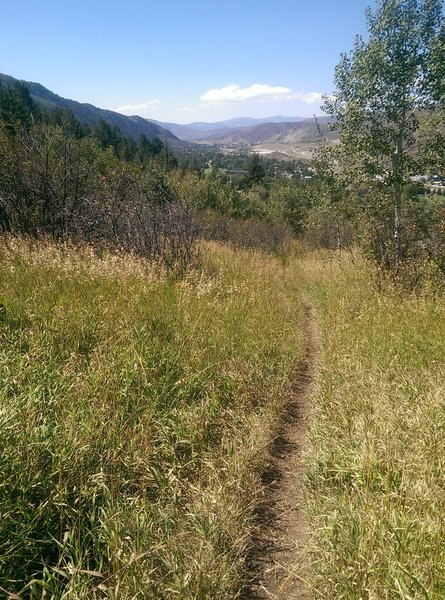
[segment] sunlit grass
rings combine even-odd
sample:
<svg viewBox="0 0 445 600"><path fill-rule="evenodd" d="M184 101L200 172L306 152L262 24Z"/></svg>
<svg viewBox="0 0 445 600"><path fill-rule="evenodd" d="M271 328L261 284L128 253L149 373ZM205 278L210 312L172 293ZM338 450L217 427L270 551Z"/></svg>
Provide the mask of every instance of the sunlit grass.
<svg viewBox="0 0 445 600"><path fill-rule="evenodd" d="M311 422L307 484L314 597L355 599L418 598L439 600L445 597L445 310L443 299L429 296L410 296L393 289L377 291L371 272L360 262L329 260L319 257L302 260L298 268L308 294L312 297L318 315L322 345L322 362Z"/></svg>
<svg viewBox="0 0 445 600"><path fill-rule="evenodd" d="M302 296L313 304L319 328L321 352L319 373L312 406L306 464L308 586L315 598L437 600L445 597L445 403L445 310L442 297L406 295L390 289L378 290L369 269L361 261L331 259L323 254L278 260L252 252L234 252L215 244L203 245L201 266L177 281L157 267L135 257L40 243L33 246L12 238L0 248L0 410L0 587L26 598L82 599L179 598L236 598L242 585L244 560L260 488L259 475L304 344Z"/></svg>
<svg viewBox="0 0 445 600"><path fill-rule="evenodd" d="M235 598L241 586L244 556L252 523L252 513L259 487L259 474L282 401L288 393L292 371L301 356L304 336L301 330L302 312L298 291L279 262L255 253L237 253L210 243L203 248L202 266L176 281L148 263L128 255L110 254L41 243L33 246L10 238L0 249L0 303L5 306L0 322L0 587L28 598L123 598Z"/></svg>

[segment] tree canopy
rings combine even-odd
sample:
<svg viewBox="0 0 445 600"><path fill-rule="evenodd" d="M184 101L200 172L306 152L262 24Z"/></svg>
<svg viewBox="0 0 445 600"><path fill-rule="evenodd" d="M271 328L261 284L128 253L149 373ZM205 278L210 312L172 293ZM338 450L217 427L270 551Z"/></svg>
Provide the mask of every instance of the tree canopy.
<svg viewBox="0 0 445 600"><path fill-rule="evenodd" d="M373 187L380 196L387 199L392 207L392 257L396 266L402 254L401 239L403 188L410 176L424 168L418 133L422 118L443 110L444 96L444 20L441 0L378 0L376 11L367 10L368 37L366 41L358 35L351 53L342 55L335 72L336 89L333 96L325 99L323 109L335 119L333 127L340 132L340 146L326 153L331 155L331 169L348 185L357 185L364 182Z"/></svg>

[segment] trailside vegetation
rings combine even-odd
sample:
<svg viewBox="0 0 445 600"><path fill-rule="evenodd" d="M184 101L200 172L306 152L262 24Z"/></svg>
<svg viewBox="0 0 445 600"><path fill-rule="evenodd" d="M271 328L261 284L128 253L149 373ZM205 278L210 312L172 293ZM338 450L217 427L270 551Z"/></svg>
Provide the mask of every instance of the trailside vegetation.
<svg viewBox="0 0 445 600"><path fill-rule="evenodd" d="M378 290L371 265L344 254L340 260L321 253L307 256L295 264L301 288L313 303L318 318L322 355L309 428L309 443L305 454L307 473L304 484L307 501L308 536L305 546L310 567L309 585L311 598L423 599L441 600L445 593L445 537L444 444L445 312L443 295L424 290L422 294L407 294L392 284Z"/></svg>
<svg viewBox="0 0 445 600"><path fill-rule="evenodd" d="M261 494L260 472L268 459L268 447L291 389L293 368L304 352L303 311L297 286L279 260L258 252L234 251L206 243L202 265L178 280L146 259L119 252L97 254L90 248L38 241L31 243L9 237L0 245L0 283L2 305L0 313L0 595L33 599L45 597L57 599L212 598L234 600L244 586L246 549L255 524L254 511Z"/></svg>
<svg viewBox="0 0 445 600"><path fill-rule="evenodd" d="M339 146L319 149L315 165L328 190L327 196L334 215L344 218L347 208L339 199L345 198L360 227L365 248L380 266L397 275L406 267L416 263L414 276L420 276L425 261L431 260L442 273L445 266L443 249L437 241L441 234L440 222L444 219L443 202L431 203L425 196L421 181L433 167L437 173L444 173L443 151L439 151L444 132L445 68L443 45L445 24L442 0L379 0L375 11L367 10L368 40L357 37L353 51L349 54L343 54L335 72L336 89L333 96L325 99L324 110L336 120L332 126L340 134Z"/></svg>

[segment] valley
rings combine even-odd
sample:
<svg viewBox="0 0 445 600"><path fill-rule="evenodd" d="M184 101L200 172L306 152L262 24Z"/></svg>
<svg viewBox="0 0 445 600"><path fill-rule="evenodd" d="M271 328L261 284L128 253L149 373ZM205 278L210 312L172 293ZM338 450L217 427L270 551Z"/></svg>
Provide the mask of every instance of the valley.
<svg viewBox="0 0 445 600"><path fill-rule="evenodd" d="M257 152L261 155L271 155L276 159L309 161L315 148L321 143L334 144L337 140L337 134L329 130L329 118L325 117L306 119L299 117L273 116L264 119L240 118L214 123L193 123L185 125L146 119L136 115L130 116L60 97L40 84L31 82L22 82L28 90L33 100L45 110L59 109L70 110L77 119L87 125L92 125L103 121L112 126L117 126L123 135L128 136L137 141L142 134L149 139L157 138L181 152L181 149L196 145L220 148L223 151L238 151ZM0 74L0 82L10 85L19 81L10 76Z"/></svg>

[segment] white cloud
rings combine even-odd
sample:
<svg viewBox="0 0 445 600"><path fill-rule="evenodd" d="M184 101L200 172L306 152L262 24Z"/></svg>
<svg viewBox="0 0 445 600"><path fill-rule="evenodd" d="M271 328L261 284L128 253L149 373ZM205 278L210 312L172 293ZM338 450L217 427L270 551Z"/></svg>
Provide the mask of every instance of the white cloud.
<svg viewBox="0 0 445 600"><path fill-rule="evenodd" d="M191 112L195 111L195 109L191 107L187 106L183 107L180 110L184 112Z"/></svg>
<svg viewBox="0 0 445 600"><path fill-rule="evenodd" d="M134 114L138 112L150 110L156 110L160 104L160 100L156 99L151 100L145 103L137 104L129 104L119 107L115 109L117 112L124 113Z"/></svg>
<svg viewBox="0 0 445 600"><path fill-rule="evenodd" d="M254 84L246 88L242 88L238 85L232 84L221 88L211 89L204 93L200 98L202 102L209 104L220 104L228 102L241 102L254 99L281 99L285 98L292 93L290 89L285 87L275 87L263 84Z"/></svg>
<svg viewBox="0 0 445 600"><path fill-rule="evenodd" d="M210 106L233 102L237 103L250 100L269 101L280 101L301 100L309 105L321 101L322 94L317 92L311 92L307 93L301 92L293 92L290 88L279 86L272 86L265 84L253 84L249 87L243 88L235 84L231 84L221 88L211 89L204 93L200 98L204 106Z"/></svg>
<svg viewBox="0 0 445 600"><path fill-rule="evenodd" d="M318 92L313 92L305 93L299 92L301 93L296 94L296 98L301 100L307 104L321 103L323 98L323 94Z"/></svg>

